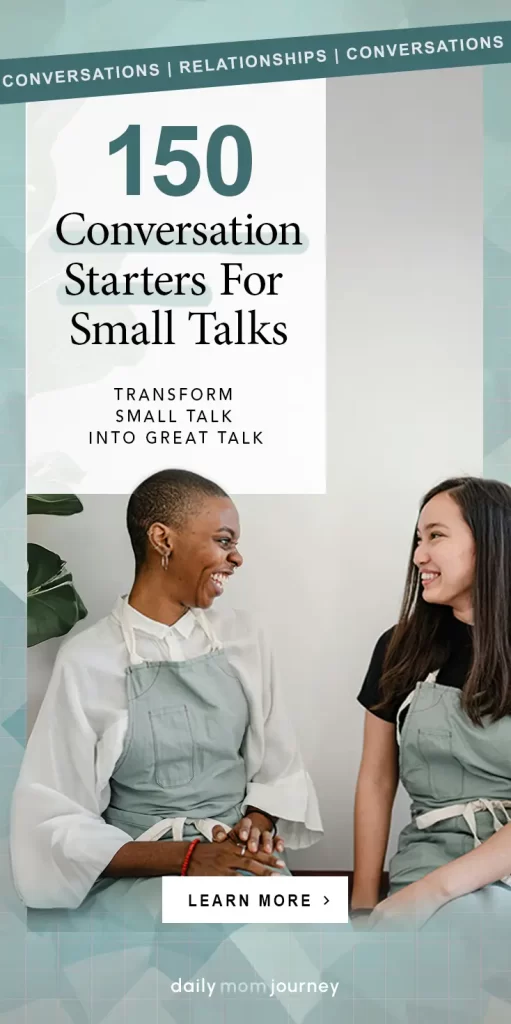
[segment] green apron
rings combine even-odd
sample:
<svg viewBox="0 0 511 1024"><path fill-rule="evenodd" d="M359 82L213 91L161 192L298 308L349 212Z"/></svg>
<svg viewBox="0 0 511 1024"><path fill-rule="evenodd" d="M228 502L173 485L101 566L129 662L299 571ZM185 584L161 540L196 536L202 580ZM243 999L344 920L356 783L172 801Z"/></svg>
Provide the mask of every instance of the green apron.
<svg viewBox="0 0 511 1024"><path fill-rule="evenodd" d="M436 869L469 852L510 820L511 796L511 716L495 722L485 718L482 726L474 725L461 707L461 690L437 684L435 672L417 686L400 707L397 718L397 733L399 748L400 778L411 799L412 822L400 833L397 852L389 864L390 895ZM450 903L435 914L436 924L444 911L448 917L470 910L477 913L480 908L496 911L501 907L506 916L511 914L511 875L500 881ZM406 706L408 711L401 733L400 721Z"/></svg>
<svg viewBox="0 0 511 1024"><path fill-rule="evenodd" d="M212 839L213 828L218 823L229 829L242 817L247 785L246 771L242 749L249 718L248 706L243 689L205 615L197 610L196 616L210 643L210 652L190 660L146 662L136 652L133 631L125 615L121 626L130 661L126 674L128 725L123 750L110 781L110 802L103 815L105 822L121 829L137 841ZM29 911L30 926L38 930L46 919L57 927L82 928L82 922L101 919L106 928L128 927L141 931L161 928L161 877L148 878L99 878L79 908L71 911ZM291 874L286 867L280 873Z"/></svg>
<svg viewBox="0 0 511 1024"><path fill-rule="evenodd" d="M390 896L439 867L471 851L508 822L511 806L511 715L495 723L486 718L481 728L473 724L461 707L461 690L437 684L437 671L417 686L401 705L397 718L400 778L411 799L411 822L400 834L397 852L389 864ZM416 932L413 918L376 927L371 933L367 956L383 939L385 970L395 985L400 977L409 997L388 1004L391 1019L412 1024L422 1021L482 1024L493 1011L492 1021L510 1021L511 981L511 878L506 878L446 903ZM413 929L415 936L388 935L397 929ZM409 709L401 731L404 709Z"/></svg>
<svg viewBox="0 0 511 1024"><path fill-rule="evenodd" d="M205 616L197 613L197 619L206 634L211 647L210 652L190 660L146 662L136 654L133 632L125 618L122 627L130 662L126 677L128 708L128 725L123 751L110 781L110 803L103 816L106 822L141 840L210 838L214 824L221 823L229 828L241 818L247 783L245 765L241 750L248 721L248 705L240 682L233 671Z"/></svg>

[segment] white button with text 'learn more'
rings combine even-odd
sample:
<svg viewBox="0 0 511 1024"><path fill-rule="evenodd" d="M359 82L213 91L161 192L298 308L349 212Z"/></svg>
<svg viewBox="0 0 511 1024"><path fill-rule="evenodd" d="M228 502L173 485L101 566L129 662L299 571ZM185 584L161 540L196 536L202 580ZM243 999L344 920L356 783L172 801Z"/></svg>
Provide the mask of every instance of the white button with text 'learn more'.
<svg viewBox="0 0 511 1024"><path fill-rule="evenodd" d="M185 877L167 876L162 879L162 923L260 923L271 924L348 923L348 886L346 877L334 876L254 878L241 877Z"/></svg>

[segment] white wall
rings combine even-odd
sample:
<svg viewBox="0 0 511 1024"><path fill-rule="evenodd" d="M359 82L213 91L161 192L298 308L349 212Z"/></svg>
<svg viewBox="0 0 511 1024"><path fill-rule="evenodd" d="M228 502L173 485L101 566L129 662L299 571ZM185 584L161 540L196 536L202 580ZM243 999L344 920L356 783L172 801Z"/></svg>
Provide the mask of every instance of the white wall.
<svg viewBox="0 0 511 1024"><path fill-rule="evenodd" d="M328 837L319 846L290 857L292 867L330 870L352 867L352 798L360 754L363 713L355 699L376 639L395 620L418 501L424 491L447 475L482 471L482 346L481 75L477 68L335 80L328 83L328 404L329 426L328 495L285 497L242 496L237 502L241 514L244 566L223 601L248 607L272 632L291 714L319 792ZM55 549L68 560L78 587L90 611L89 623L108 611L117 593L130 588L132 560L124 525L125 496L83 496L84 514L70 519L30 518L30 539ZM32 721L47 683L58 642L52 641L29 652L30 715ZM406 819L406 798L399 794L392 840Z"/></svg>

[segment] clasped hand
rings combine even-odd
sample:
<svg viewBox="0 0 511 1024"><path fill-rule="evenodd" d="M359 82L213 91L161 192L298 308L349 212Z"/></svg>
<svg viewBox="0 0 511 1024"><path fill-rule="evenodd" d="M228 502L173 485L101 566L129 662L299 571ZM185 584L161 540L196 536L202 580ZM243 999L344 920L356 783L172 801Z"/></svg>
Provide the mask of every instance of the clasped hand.
<svg viewBox="0 0 511 1024"><path fill-rule="evenodd" d="M255 853L259 851L269 854L275 852L282 855L284 849L284 843L280 836L273 836L268 828L269 820L263 813L253 812L248 816L244 817L227 832L220 825L214 826L213 833L213 842L223 842L230 840L238 845L245 846L249 853Z"/></svg>
<svg viewBox="0 0 511 1024"><path fill-rule="evenodd" d="M229 832L219 825L214 827L212 835L213 843L200 843L192 856L188 875L215 875L232 876L242 871L252 875L267 876L278 874L286 863L277 856L284 850L284 844L281 838L277 836L273 837L268 829L269 819L262 814L251 813L249 817L244 817Z"/></svg>

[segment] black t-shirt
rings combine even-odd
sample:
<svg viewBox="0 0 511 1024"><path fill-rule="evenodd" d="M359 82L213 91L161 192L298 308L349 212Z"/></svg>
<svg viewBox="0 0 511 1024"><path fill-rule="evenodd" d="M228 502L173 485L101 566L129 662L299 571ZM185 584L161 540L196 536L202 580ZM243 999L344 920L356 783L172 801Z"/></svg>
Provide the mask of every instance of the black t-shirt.
<svg viewBox="0 0 511 1024"><path fill-rule="evenodd" d="M437 679L438 684L462 689L467 678L471 666L473 650L471 627L453 616L449 621L448 632L449 656L440 670ZM391 628L380 637L375 647L369 667L357 699L368 711L381 700L380 682L385 654L395 627ZM398 710L404 698L401 695L389 709L372 711L375 715L389 722L395 722Z"/></svg>

